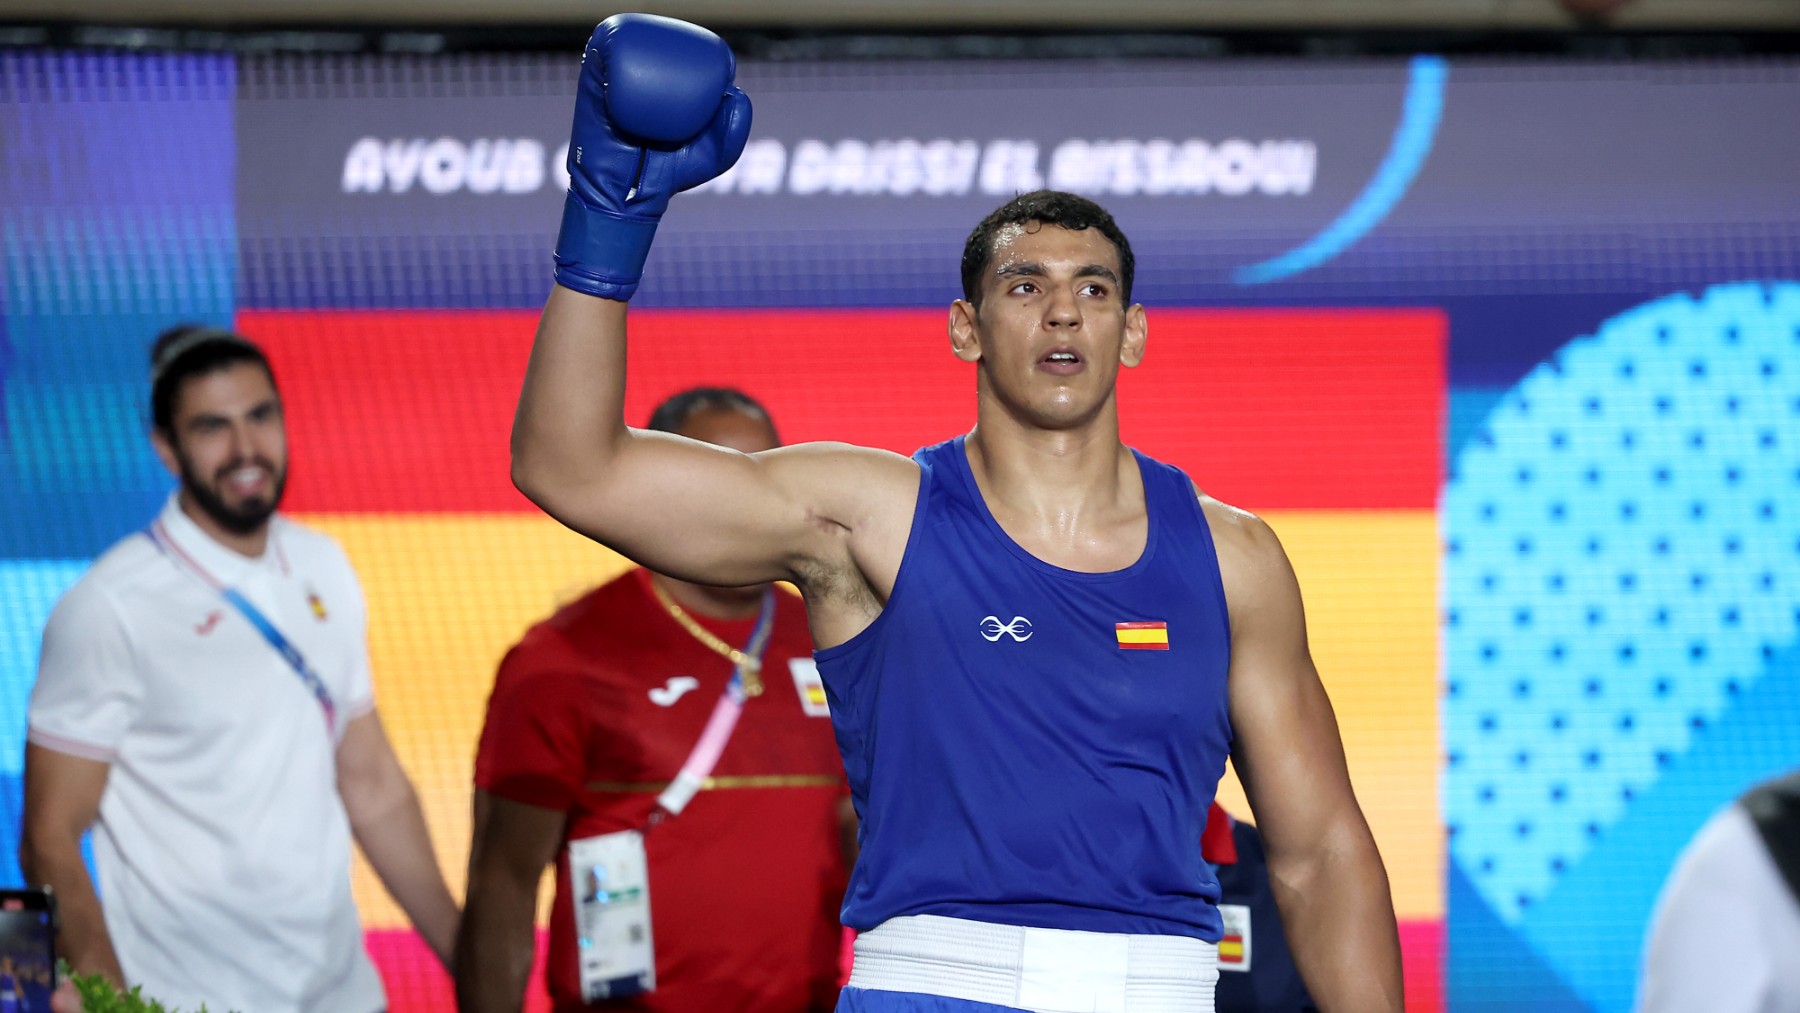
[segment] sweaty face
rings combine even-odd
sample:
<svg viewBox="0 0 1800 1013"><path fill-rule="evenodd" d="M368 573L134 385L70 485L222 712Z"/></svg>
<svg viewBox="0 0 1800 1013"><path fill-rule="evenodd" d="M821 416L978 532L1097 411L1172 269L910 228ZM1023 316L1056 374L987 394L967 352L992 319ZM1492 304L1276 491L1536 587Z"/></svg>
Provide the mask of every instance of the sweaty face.
<svg viewBox="0 0 1800 1013"><path fill-rule="evenodd" d="M158 449L166 463L180 478L184 495L210 519L231 533L248 534L263 526L278 507L285 485L287 461L285 426L280 400L265 370L253 363L241 363L186 379L176 395L170 434L159 434Z"/></svg>
<svg viewBox="0 0 1800 1013"><path fill-rule="evenodd" d="M1142 308L1125 306L1120 294L1118 249L1097 229L1075 230L1031 223L1007 227L997 236L991 265L983 283L980 309L968 308L973 353L958 345L960 356L981 361L983 393L1037 425L1059 429L1089 418L1110 399L1120 365L1135 365L1142 354Z"/></svg>

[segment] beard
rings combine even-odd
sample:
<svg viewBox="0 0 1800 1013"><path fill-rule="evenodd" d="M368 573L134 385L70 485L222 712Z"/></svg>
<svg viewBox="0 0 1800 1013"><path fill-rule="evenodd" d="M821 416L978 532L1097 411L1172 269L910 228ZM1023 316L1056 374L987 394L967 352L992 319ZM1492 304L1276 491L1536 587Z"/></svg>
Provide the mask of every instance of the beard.
<svg viewBox="0 0 1800 1013"><path fill-rule="evenodd" d="M252 534L265 525L278 507L285 489L286 471L277 468L267 458L256 457L238 460L216 471L210 484L197 474L187 459L180 460L182 486L191 499L207 516L226 530L239 535ZM248 464L254 464L268 471L273 481L273 491L268 497L251 497L234 506L227 502L221 490L228 472Z"/></svg>

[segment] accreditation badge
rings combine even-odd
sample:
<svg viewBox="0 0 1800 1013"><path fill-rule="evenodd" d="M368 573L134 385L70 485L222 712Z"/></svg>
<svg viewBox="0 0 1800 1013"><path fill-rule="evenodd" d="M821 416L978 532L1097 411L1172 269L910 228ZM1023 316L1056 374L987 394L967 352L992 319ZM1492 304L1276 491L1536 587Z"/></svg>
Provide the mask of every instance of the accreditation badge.
<svg viewBox="0 0 1800 1013"><path fill-rule="evenodd" d="M803 713L810 717L830 717L830 711L822 677L814 660L810 658L791 658L789 665Z"/></svg>
<svg viewBox="0 0 1800 1013"><path fill-rule="evenodd" d="M654 991L655 971L645 848L641 831L629 830L570 841L569 854L580 984L585 1003Z"/></svg>
<svg viewBox="0 0 1800 1013"><path fill-rule="evenodd" d="M1220 904L1216 906L1223 922L1223 934L1218 945L1218 966L1221 971L1247 972L1251 970L1252 947L1251 942L1251 911L1248 905Z"/></svg>

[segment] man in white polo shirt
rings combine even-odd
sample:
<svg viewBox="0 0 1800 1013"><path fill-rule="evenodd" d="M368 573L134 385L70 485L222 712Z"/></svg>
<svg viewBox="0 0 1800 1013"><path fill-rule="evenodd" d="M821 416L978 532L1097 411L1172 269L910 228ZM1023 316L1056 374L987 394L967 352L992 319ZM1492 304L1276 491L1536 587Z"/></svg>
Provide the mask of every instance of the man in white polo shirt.
<svg viewBox="0 0 1800 1013"><path fill-rule="evenodd" d="M60 898L60 948L77 972L102 974L174 1006L255 1013L373 1013L386 1007L382 985L366 953L350 887L351 836L439 959L449 962L458 913L434 856L418 799L385 736L372 699L361 588L344 554L332 540L275 515L286 477L287 447L282 404L266 357L253 343L228 332L188 327L162 334L152 353L152 443L180 486L150 526L115 543L58 603L45 630L41 664L30 703L21 863L31 883L49 885ZM78 840L93 826L99 897L82 861Z"/></svg>
<svg viewBox="0 0 1800 1013"><path fill-rule="evenodd" d="M1640 968L1637 1013L1793 1013L1800 1010L1800 876L1800 768L1756 786L1712 817L1683 849L1661 892L1651 921Z"/></svg>

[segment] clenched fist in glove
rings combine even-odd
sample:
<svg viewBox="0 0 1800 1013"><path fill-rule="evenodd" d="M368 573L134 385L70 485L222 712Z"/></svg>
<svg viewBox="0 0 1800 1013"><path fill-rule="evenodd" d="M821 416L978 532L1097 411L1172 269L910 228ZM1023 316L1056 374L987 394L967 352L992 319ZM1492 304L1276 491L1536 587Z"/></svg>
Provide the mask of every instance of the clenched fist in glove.
<svg viewBox="0 0 1800 1013"><path fill-rule="evenodd" d="M735 57L721 38L703 28L671 18L622 13L606 19L594 30L584 54L567 163L570 185L554 257L556 283L573 290L610 299L628 300L637 287L656 227L672 196L721 175L736 162L748 138L752 112L747 96L734 85Z"/></svg>

